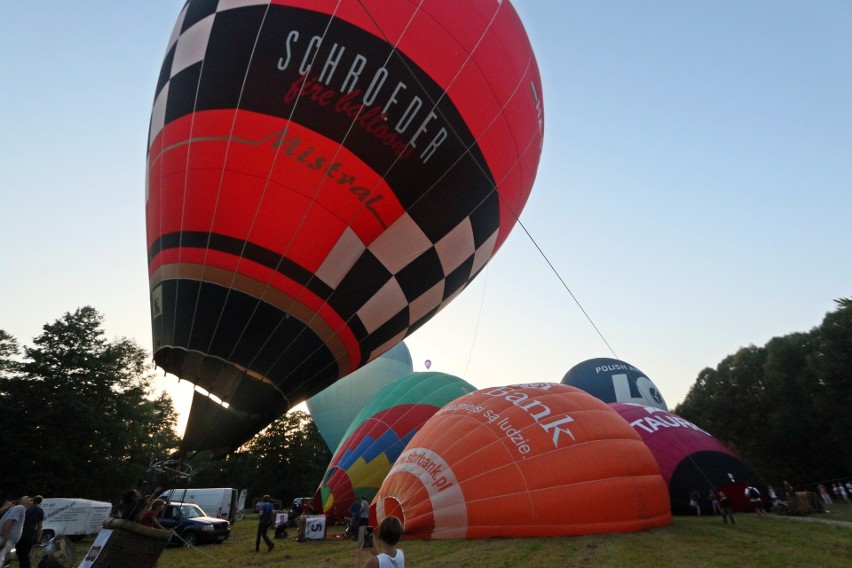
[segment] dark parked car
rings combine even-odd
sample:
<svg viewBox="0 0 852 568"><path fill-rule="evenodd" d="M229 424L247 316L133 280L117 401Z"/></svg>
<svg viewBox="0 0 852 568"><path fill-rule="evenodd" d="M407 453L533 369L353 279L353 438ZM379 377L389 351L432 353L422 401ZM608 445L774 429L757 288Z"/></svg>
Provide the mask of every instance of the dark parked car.
<svg viewBox="0 0 852 568"><path fill-rule="evenodd" d="M159 520L160 524L169 529L173 529L177 535L187 543L193 545L213 542L221 543L230 536L230 523L226 520L208 516L197 504L174 502L167 504ZM173 538L172 542L177 544L181 542L178 538Z"/></svg>

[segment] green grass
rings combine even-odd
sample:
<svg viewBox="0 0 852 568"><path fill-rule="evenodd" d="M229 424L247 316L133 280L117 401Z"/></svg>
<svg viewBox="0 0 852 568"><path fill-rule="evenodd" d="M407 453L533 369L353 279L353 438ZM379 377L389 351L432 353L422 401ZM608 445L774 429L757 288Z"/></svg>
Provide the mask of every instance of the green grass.
<svg viewBox="0 0 852 568"><path fill-rule="evenodd" d="M552 538L459 540L451 541L407 540L401 543L408 568L438 567L493 568L526 566L563 568L568 566L657 568L669 566L720 567L814 566L827 567L852 567L852 527L802 521L778 516L761 519L752 514L737 514L735 526L723 524L720 517L675 517L673 523L666 528L634 533ZM257 519L250 516L235 524L230 539L224 543L201 546L195 549L171 548L164 550L157 568L271 567L284 565L331 568L354 566L356 550L354 542L333 538L341 533L342 527L330 527L327 540L298 543L293 537L295 530L290 530L290 540L277 540L273 552L253 552ZM852 521L852 505L835 505L829 514L810 515L807 519ZM79 543L78 557L85 553L87 545Z"/></svg>

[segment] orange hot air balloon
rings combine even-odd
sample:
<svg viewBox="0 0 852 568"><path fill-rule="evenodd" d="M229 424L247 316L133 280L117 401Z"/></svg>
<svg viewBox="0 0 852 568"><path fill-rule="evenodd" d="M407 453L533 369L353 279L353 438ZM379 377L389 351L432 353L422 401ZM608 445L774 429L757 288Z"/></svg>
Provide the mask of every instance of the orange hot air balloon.
<svg viewBox="0 0 852 568"><path fill-rule="evenodd" d="M376 358L415 331L463 291L505 242L528 198L536 174L543 137L543 98L535 57L520 19L509 1L277 0L222 1L190 0L184 4L167 47L155 93L149 132L146 217L154 360L158 366L214 396L195 395L182 444L182 450L233 450L290 408Z"/></svg>
<svg viewBox="0 0 852 568"><path fill-rule="evenodd" d="M651 452L631 426L605 403L574 387L550 382L488 388L460 397L436 413L410 441L381 486L373 502L377 521L391 514L403 519L408 536L442 539L465 538L556 536L633 531L667 526L671 521L668 489Z"/></svg>

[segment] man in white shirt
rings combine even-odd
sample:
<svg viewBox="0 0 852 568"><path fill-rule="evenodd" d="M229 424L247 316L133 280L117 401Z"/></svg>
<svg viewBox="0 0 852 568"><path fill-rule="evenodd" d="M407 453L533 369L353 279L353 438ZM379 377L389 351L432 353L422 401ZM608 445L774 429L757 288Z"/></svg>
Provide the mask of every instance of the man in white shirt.
<svg viewBox="0 0 852 568"><path fill-rule="evenodd" d="M0 520L0 541L4 545L0 553L0 565L4 564L6 559L20 538L23 530L24 519L26 510L33 503L29 496L23 496L18 501L16 505L7 510Z"/></svg>

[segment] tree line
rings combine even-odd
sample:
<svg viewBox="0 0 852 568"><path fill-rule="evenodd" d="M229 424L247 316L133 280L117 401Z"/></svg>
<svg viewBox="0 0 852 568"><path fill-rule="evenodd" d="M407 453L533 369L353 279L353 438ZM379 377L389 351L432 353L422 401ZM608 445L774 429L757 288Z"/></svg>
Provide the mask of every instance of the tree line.
<svg viewBox="0 0 852 568"><path fill-rule="evenodd" d="M177 413L169 396L153 389L154 368L146 351L129 338L107 340L103 328L103 316L87 305L44 326L31 347L20 347L16 339L0 328L0 430L4 433L0 466L0 498L32 493L60 497L79 497L116 502L123 491L146 479L150 465L174 455L180 442L176 432ZM750 345L723 359L715 368L704 368L675 413L701 426L736 452L770 484L786 480L801 488L852 476L852 300L842 298L816 329L773 338L763 347ZM314 494L331 456L309 414L296 411L282 416L238 450L222 459L201 453L189 461L193 474L187 487L235 487L248 490L249 497L269 494L283 501Z"/></svg>
<svg viewBox="0 0 852 568"><path fill-rule="evenodd" d="M725 358L715 367L702 370L682 403L674 409L675 413L705 429L735 451L769 483L778 486L786 480L798 488L812 489L815 484L849 478L852 474L852 335L852 299L836 299L837 309L826 314L821 324L807 332L798 332L773 338L763 346L750 345Z"/></svg>
<svg viewBox="0 0 852 568"><path fill-rule="evenodd" d="M174 456L178 448L177 413L169 395L154 391L154 368L145 350L129 338L106 339L102 315L88 305L43 326L41 334L34 338L31 346L21 347L17 339L0 328L0 431L3 435L0 469L0 498L14 498L23 494L41 494L47 497L80 497L117 503L123 492L150 477L149 466ZM201 453L188 461L194 475L187 482L190 487L221 486L248 489L250 495L271 494L282 500L313 494L331 457L308 413L294 412L278 419L245 446L221 461Z"/></svg>

